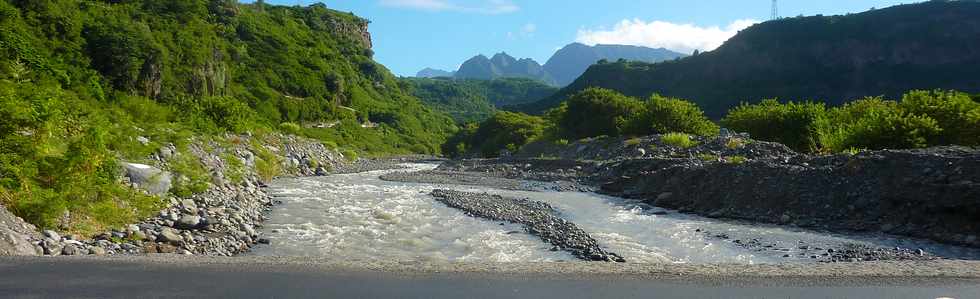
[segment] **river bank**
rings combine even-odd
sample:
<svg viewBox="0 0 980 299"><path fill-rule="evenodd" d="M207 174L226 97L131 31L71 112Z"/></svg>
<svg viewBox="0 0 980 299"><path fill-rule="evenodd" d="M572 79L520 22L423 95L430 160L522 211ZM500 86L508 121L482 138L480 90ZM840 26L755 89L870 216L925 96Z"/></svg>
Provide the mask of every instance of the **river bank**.
<svg viewBox="0 0 980 299"><path fill-rule="evenodd" d="M835 232L880 233L934 240L943 243L979 247L976 237L979 228L980 182L980 149L950 147L897 151L870 151L844 155L814 156L797 153L779 144L755 141L739 134L716 138L695 140L696 146L686 148L664 143L656 136L627 140L610 138L580 141L569 145L533 145L511 158L449 161L433 171L385 175L384 179L413 182L477 185L505 182L504 189L540 191L558 186L577 186L570 189L585 190L592 188L599 193L641 201L658 207L710 217L768 223ZM923 258L927 253L915 248L831 248L802 244L814 258L841 261ZM773 246L755 238L730 240L749 249L772 250ZM704 232L711 237L729 240L725 233ZM526 181L548 182L528 185Z"/></svg>
<svg viewBox="0 0 980 299"><path fill-rule="evenodd" d="M264 189L268 182L267 168L274 167L279 177L302 176L319 176L337 173L353 173L392 168L407 160L428 159L433 157L403 157L388 159L359 159L351 162L339 152L311 139L277 134L260 138L247 135L230 135L225 137L229 142L199 139L193 139L183 154L172 144L161 148L145 161L138 163L122 162L120 182L152 195L160 196L166 206L158 214L142 221L93 235L62 234L53 230L41 231L0 207L0 255L95 255L168 253L190 255L232 256L248 252L254 245L268 242L258 231L276 202ZM179 197L169 192L175 185L189 180L166 171L183 159L182 155L200 161L208 178L206 190L184 197ZM275 165L259 165L257 155L264 155ZM65 221L70 221L71 215L66 213Z"/></svg>

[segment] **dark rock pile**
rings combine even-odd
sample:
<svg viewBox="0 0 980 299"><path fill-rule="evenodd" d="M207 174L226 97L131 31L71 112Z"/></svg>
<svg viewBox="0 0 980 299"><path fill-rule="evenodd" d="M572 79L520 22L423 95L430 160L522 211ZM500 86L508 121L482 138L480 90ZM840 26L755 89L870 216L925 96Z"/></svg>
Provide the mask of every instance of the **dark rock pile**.
<svg viewBox="0 0 980 299"><path fill-rule="evenodd" d="M458 191L437 189L431 193L437 200L449 206L463 211L472 216L498 221L505 221L522 224L527 232L555 246L552 250L564 250L583 260L594 261L625 262L623 258L613 253L607 252L599 246L597 241L572 223L556 216L554 208L545 203L523 199L507 198L497 195L462 192Z"/></svg>

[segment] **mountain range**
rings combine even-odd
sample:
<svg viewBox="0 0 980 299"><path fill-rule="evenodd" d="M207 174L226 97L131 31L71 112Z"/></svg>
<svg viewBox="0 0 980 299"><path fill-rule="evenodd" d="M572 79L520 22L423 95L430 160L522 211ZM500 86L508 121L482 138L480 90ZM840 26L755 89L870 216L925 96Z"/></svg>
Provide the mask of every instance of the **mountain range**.
<svg viewBox="0 0 980 299"><path fill-rule="evenodd" d="M536 61L528 58L520 59L515 58L505 53L499 53L490 58L483 55L478 55L468 60L462 64L458 71L453 72L428 68L417 73L416 77L428 78L441 77L454 77L458 79L479 79L488 80L500 78L525 78L534 79L553 86L565 86L571 83L587 70L589 66L601 60L608 60L615 61L619 60L638 61L654 63L685 57L686 55L661 48L657 49L637 46L619 45L602 45L590 46L579 43L574 43L566 46L556 52L543 66Z"/></svg>
<svg viewBox="0 0 980 299"><path fill-rule="evenodd" d="M799 101L812 100L838 105L867 96L882 96L894 98L911 89L954 89L972 93L980 92L980 20L980 1L930 1L840 16L818 16L787 18L761 23L743 30L716 50L678 60L658 63L630 62L600 63L592 66L575 81L554 95L542 101L509 109L531 113L539 113L557 106L570 95L590 87L601 87L615 90L630 96L646 97L654 93L691 100L699 105L710 117L719 118L731 108L743 102L752 103L771 98Z"/></svg>

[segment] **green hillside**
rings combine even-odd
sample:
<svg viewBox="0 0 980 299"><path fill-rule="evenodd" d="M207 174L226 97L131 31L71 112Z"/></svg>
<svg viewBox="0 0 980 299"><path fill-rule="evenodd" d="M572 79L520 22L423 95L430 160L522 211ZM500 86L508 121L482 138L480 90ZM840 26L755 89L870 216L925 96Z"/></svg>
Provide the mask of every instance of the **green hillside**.
<svg viewBox="0 0 980 299"><path fill-rule="evenodd" d="M323 4L301 7L238 4L236 0L0 0L0 203L31 222L47 227L66 210L99 224L133 221L156 211L157 200L135 193L118 183L118 160L142 161L162 146L172 142L183 152L191 138L222 141L225 133L248 133L259 136L282 128L322 140L326 144L369 154L438 153L445 138L457 130L451 118L428 108L400 88L397 80L387 69L373 61L367 20L326 8ZM298 126L337 121L341 123L333 128L302 128ZM187 172L174 168L179 175L192 174L196 164L188 161ZM370 121L379 126L361 126Z"/></svg>
<svg viewBox="0 0 980 299"><path fill-rule="evenodd" d="M491 80L439 78L401 78L403 87L428 105L452 115L455 120L461 123L482 121L493 115L498 107L528 103L538 101L555 93L558 89L542 83L536 80L521 78L502 78Z"/></svg>
<svg viewBox="0 0 980 299"><path fill-rule="evenodd" d="M758 24L742 31L716 50L679 60L654 64L637 62L618 62L594 65L576 81L554 96L540 102L515 108L520 111L539 113L556 106L570 95L590 87L601 87L616 90L630 96L645 97L655 93L693 100L712 118L720 118L726 111L742 102L754 103L771 97L782 100L812 100L837 105L866 96L884 96L894 98L911 89L952 89L975 93L980 91L980 20L980 4L976 1L930 1L924 3L905 5L842 16L820 16L789 18Z"/></svg>

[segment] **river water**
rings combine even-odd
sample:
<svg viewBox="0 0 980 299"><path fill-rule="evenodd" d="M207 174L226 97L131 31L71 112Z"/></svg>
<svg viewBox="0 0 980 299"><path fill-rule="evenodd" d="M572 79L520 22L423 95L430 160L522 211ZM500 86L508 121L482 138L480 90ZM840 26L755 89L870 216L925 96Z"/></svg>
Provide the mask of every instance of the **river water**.
<svg viewBox="0 0 980 299"><path fill-rule="evenodd" d="M889 247L919 248L944 257L980 259L976 250L940 245L931 242L876 235L841 235L799 230L776 226L729 222L670 212L632 201L590 193L570 192L522 192L470 186L402 183L384 181L378 178L384 171L355 174L276 180L268 190L282 204L276 207L262 230L272 244L255 247L250 254L269 256L315 256L344 260L433 261L481 261L504 262L539 261L576 261L574 257L565 252L549 250L552 246L522 231L521 226L475 218L437 202L428 194L432 189L447 188L472 192L487 192L547 202L559 210L560 216L574 223L597 239L601 246L624 257L630 262L659 263L765 263L810 262L812 258L799 254L799 243L813 247L838 248L841 244L850 243ZM757 239L773 247L766 250L748 249L732 241ZM412 170L424 170L436 167L430 164L405 164Z"/></svg>

